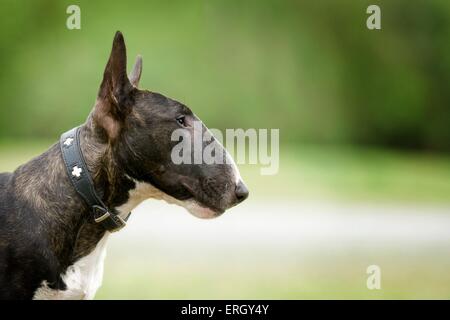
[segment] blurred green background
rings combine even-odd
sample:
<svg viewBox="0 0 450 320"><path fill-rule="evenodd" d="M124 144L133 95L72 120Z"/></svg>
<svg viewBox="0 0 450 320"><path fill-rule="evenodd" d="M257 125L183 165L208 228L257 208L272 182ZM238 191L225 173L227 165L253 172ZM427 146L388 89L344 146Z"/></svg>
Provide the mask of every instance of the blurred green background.
<svg viewBox="0 0 450 320"><path fill-rule="evenodd" d="M450 213L450 1L388 1L264 1L24 1L0 0L0 97L0 171L11 170L43 151L66 130L83 122L92 108L116 29L122 31L127 42L129 70L136 54L143 54L144 65L141 87L162 93L187 104L211 128L279 128L281 141L280 172L274 176L261 176L258 166L244 165L240 168L252 194L247 204L232 210L258 218L266 203L276 203L273 214L286 224L316 221L307 215L304 221L295 218L309 211L301 204L312 203L319 216L332 212L345 218L348 206L363 204L361 215L375 218L384 212L415 211L403 217L406 225L410 218L429 217L438 224L450 227L446 218ZM439 231L434 242L419 242L418 249L403 255L402 246L363 249L344 246L340 249L314 250L316 237L307 254L300 250L288 237L282 239L293 246L280 258L277 246L265 252L262 245L249 251L230 245L221 253L209 253L208 259L201 255L203 248L194 241L182 263L166 251L180 252L181 239L168 248L133 238L129 229L129 241L139 248L135 252L122 245L128 240L112 242L106 265L104 286L99 292L98 298L374 298L450 298L450 283L448 251L449 240L444 231ZM365 289L365 269L374 259L389 266L388 289L375 292ZM366 28L366 8L370 3L381 6L382 30L372 31ZM66 8L73 3L81 7L81 30L68 30ZM239 221L236 214L208 225L224 237ZM147 210L174 210L171 223L198 223L181 220L184 215L172 207L165 209L150 203ZM384 235L380 232L367 238L375 241ZM241 252L239 259L230 259L232 253ZM159 224L157 215L147 223ZM415 237L413 225L406 236ZM168 239L162 235L156 240L164 242ZM354 241L364 239L364 235L357 235ZM174 236L168 227L166 237ZM329 202L330 207L315 205Z"/></svg>
<svg viewBox="0 0 450 320"><path fill-rule="evenodd" d="M443 151L450 151L450 41L450 4L446 1L376 1L382 8L382 31L369 31L366 27L366 7L374 1L145 1L2 1L0 25L2 42L0 57L2 68L0 82L3 107L0 112L0 137L53 137L67 127L83 121L94 100L111 45L114 32L120 29L126 37L130 68L137 53L143 54L145 67L141 86L174 97L190 105L211 127L224 128L245 127L282 128L282 141L297 142L355 143ZM82 14L81 30L67 31L65 10L69 4L79 4Z"/></svg>

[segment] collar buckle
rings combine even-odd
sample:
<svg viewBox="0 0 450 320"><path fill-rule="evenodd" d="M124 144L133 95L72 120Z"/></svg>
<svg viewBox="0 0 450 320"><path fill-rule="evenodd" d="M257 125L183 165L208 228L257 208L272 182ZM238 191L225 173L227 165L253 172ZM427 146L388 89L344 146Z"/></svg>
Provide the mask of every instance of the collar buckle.
<svg viewBox="0 0 450 320"><path fill-rule="evenodd" d="M126 221L118 215L114 214L112 214L106 209L102 207L95 205L92 207L93 211L94 221L104 226L107 230L111 232L115 232L120 230L124 227L126 226Z"/></svg>

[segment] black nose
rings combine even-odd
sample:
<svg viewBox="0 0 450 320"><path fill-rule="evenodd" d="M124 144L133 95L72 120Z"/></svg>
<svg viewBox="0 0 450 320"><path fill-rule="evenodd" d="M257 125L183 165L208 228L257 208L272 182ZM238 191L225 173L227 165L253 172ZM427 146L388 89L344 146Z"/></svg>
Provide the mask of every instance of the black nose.
<svg viewBox="0 0 450 320"><path fill-rule="evenodd" d="M249 194L249 192L247 188L243 182L241 181L239 181L236 187L235 192L236 197L239 203L240 202L241 202L248 198Z"/></svg>

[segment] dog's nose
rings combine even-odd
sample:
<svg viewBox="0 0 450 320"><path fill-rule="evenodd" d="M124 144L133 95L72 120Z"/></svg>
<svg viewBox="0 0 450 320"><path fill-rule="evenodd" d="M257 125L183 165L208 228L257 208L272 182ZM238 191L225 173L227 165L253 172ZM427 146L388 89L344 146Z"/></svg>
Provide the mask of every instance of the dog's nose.
<svg viewBox="0 0 450 320"><path fill-rule="evenodd" d="M249 194L249 192L247 188L243 182L241 181L239 181L236 187L235 192L236 197L239 203L243 201L248 198Z"/></svg>

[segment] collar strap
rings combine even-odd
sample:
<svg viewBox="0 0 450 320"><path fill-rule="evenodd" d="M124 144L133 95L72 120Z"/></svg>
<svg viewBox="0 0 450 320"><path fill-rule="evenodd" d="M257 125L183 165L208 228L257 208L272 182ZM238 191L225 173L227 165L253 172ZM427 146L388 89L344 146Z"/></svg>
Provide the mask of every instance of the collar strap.
<svg viewBox="0 0 450 320"><path fill-rule="evenodd" d="M66 169L66 171L71 182L77 192L83 199L91 209L93 216L95 222L101 225L108 231L113 232L120 230L124 227L129 216L129 214L126 219L122 219L116 212L109 210L97 194L95 190L93 182L85 162L80 146L80 141L79 137L80 133L80 127L76 127L61 135L60 142L60 146Z"/></svg>

